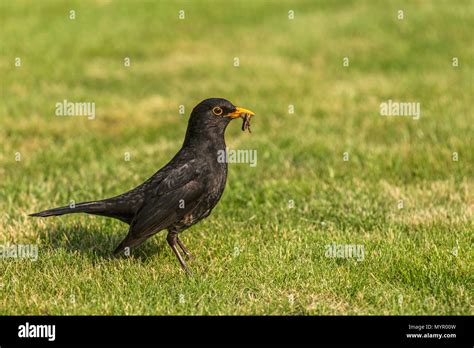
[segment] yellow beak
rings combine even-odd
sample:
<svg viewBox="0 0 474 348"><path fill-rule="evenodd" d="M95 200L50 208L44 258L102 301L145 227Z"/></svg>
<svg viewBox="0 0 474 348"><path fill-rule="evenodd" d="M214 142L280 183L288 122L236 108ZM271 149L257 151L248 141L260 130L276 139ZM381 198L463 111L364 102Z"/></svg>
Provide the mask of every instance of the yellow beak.
<svg viewBox="0 0 474 348"><path fill-rule="evenodd" d="M244 115L245 114L247 114L254 117L255 113L247 109L243 108L237 107L235 111L226 115L228 117L232 118L232 119L240 117Z"/></svg>

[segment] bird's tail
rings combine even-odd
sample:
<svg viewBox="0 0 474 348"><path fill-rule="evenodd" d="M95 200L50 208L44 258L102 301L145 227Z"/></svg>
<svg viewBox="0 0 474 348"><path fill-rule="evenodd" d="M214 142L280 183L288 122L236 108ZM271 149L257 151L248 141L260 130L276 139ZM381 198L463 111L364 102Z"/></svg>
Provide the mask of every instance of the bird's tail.
<svg viewBox="0 0 474 348"><path fill-rule="evenodd" d="M73 213L84 213L99 214L103 213L106 209L106 203L103 201L94 201L90 202L86 202L80 203L73 205L61 207L50 209L28 215L34 217L44 217L55 216Z"/></svg>

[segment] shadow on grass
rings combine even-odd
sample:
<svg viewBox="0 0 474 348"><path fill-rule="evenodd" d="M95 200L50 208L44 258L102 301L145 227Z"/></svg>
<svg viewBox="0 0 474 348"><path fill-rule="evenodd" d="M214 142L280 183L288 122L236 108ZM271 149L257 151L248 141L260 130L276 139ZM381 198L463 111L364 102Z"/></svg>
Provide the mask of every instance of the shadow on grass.
<svg viewBox="0 0 474 348"><path fill-rule="evenodd" d="M73 253L78 251L89 258L118 259L125 256L114 256L113 252L117 246L128 233L128 225L118 222L109 222L100 226L76 221L72 223L63 222L48 224L51 228L40 232L40 239L47 245L54 249L60 248L69 252ZM149 239L137 248L132 249L131 256L137 260L144 261L153 255L161 253L165 250L167 244L162 231Z"/></svg>

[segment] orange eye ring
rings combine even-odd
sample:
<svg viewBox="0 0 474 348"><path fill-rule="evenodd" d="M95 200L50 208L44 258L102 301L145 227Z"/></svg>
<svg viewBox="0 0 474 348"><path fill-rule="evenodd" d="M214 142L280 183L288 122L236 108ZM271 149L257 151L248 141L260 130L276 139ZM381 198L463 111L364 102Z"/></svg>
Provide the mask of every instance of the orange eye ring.
<svg viewBox="0 0 474 348"><path fill-rule="evenodd" d="M223 114L223 109L219 107L214 107L212 110L213 114L217 116L219 116Z"/></svg>

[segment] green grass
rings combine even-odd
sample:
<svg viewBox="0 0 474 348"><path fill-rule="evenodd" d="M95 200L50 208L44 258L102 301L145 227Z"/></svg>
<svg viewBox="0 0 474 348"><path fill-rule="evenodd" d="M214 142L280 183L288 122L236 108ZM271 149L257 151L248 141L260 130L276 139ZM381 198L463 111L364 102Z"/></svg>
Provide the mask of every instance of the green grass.
<svg viewBox="0 0 474 348"><path fill-rule="evenodd" d="M306 315L363 314L473 314L473 268L474 154L472 101L474 48L472 44L474 9L473 1L245 1L188 2L30 1L0 2L0 71L1 79L0 128L0 244L39 244L39 260L0 259L0 314L302 314ZM224 97L256 112L251 135L240 132L240 123L230 125L226 135L228 147L258 150L258 165L230 164L227 189L211 217L183 233L182 239L198 258L190 264L195 277L185 277L161 232L124 260L111 258L111 252L127 232L127 226L111 219L82 215L43 219L27 218L28 213L70 203L113 196L138 185L168 161L180 147L191 108L206 97ZM388 100L421 102L421 119L379 116L379 103ZM55 104L63 100L96 102L96 119L55 116ZM326 244L363 244L366 256L363 261L325 257ZM76 20L68 20L68 10L76 9ZM131 68L123 67L123 57L131 57ZM397 20L397 10L405 10L405 20ZM342 57L350 57L350 67L342 67ZM21 57L22 67L14 68L15 57ZM240 57L240 68L233 67L233 57ZM452 57L459 57L459 68L452 67ZM181 103L187 108L184 116L177 112ZM185 9L186 20L177 19L180 10ZM295 20L288 20L288 10L295 10ZM295 105L295 114L288 114L289 104ZM343 152L349 152L349 161L343 161ZM459 161L452 161L453 152L458 152ZM128 150L132 160L123 161Z"/></svg>

